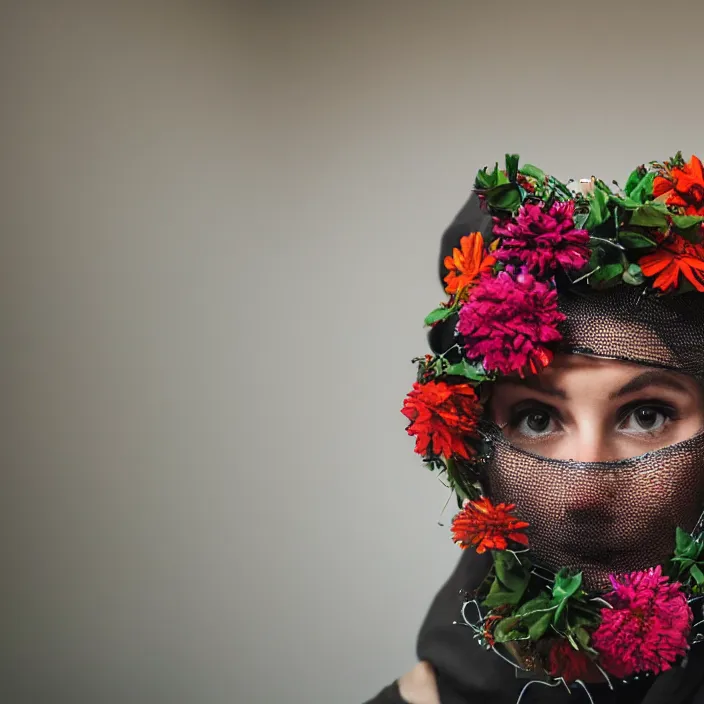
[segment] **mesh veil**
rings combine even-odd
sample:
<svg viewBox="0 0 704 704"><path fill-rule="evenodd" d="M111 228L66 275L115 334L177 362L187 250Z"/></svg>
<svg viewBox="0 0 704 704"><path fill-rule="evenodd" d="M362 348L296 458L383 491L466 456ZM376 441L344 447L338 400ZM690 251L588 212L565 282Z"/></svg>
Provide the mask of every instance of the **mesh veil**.
<svg viewBox="0 0 704 704"><path fill-rule="evenodd" d="M535 561L553 569L569 565L583 570L586 585L592 589L604 585L609 573L641 569L663 562L673 551L676 525L691 532L698 523L704 503L704 432L687 440L641 456L617 461L584 463L546 458L520 449L510 443L493 423L486 426L491 453L482 471L482 481L488 495L496 501L517 503L516 515L531 524L528 532ZM672 297L641 296L642 290L621 285L613 289L588 295L560 293L560 306L568 318L562 325L563 340L561 351L594 355L681 371L702 380L704 376L704 296L693 292Z"/></svg>
<svg viewBox="0 0 704 704"><path fill-rule="evenodd" d="M519 449L504 439L499 430L493 441L493 453L486 469L486 491L494 500L517 504L516 514L530 523L528 532L535 561L553 569L571 565L582 570L586 584L593 589L606 583L609 572L629 572L662 563L672 554L676 526L691 532L698 523L704 498L704 483L701 478L701 470L704 465L704 432L690 439L638 457L602 463L583 463L545 458Z"/></svg>

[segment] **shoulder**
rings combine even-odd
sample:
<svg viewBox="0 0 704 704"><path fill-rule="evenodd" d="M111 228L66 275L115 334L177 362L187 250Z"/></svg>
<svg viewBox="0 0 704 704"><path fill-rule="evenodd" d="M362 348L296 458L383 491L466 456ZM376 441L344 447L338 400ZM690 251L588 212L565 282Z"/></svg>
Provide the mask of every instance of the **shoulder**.
<svg viewBox="0 0 704 704"><path fill-rule="evenodd" d="M414 668L400 678L398 682L399 689L402 699L410 704L440 704L440 700L434 671L431 665L427 662L419 662Z"/></svg>

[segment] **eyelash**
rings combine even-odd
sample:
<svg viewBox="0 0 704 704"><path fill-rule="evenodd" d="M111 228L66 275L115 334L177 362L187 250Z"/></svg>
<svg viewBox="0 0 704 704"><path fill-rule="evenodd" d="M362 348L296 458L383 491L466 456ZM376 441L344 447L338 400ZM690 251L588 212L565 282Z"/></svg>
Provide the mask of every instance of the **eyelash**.
<svg viewBox="0 0 704 704"><path fill-rule="evenodd" d="M679 414L676 408L657 399L645 399L632 402L619 409L618 420L619 425L637 410L644 408L653 409L665 416L665 423L679 419ZM561 415L556 408L535 400L531 400L518 405L512 410L508 425L515 430L526 417L537 412L545 413L561 422ZM662 427L655 430L642 430L639 434L654 436L661 432ZM545 433L546 436L553 433Z"/></svg>

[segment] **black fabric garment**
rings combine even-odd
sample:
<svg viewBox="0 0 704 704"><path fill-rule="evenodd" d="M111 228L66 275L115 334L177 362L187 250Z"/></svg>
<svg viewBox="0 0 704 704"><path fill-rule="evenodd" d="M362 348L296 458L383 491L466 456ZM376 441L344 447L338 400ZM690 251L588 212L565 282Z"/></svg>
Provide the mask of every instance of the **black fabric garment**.
<svg viewBox="0 0 704 704"><path fill-rule="evenodd" d="M397 682L394 682L393 684L385 688L375 697L364 704L407 704L404 699L401 698Z"/></svg>
<svg viewBox="0 0 704 704"><path fill-rule="evenodd" d="M435 669L442 704L516 704L522 690L530 680L517 677L514 667L492 652L482 649L475 640L471 629L453 622L461 621L462 591L474 589L488 572L491 558L487 555L480 556L466 549L453 573L434 599L419 634L417 648L418 658L429 662ZM625 685L615 681L613 693L606 685L587 685L595 704L704 704L704 645L692 647L686 667L677 667L658 676ZM529 685L524 694L520 704L586 704L591 700L578 684L569 693L564 686L552 688L540 683Z"/></svg>

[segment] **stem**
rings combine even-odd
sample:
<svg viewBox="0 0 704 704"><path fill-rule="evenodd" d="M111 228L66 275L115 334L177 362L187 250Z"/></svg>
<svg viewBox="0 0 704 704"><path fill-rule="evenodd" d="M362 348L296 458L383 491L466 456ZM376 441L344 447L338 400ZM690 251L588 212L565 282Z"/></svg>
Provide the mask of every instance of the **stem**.
<svg viewBox="0 0 704 704"><path fill-rule="evenodd" d="M600 264L593 270L575 280L571 282L573 285L578 283L587 278L598 271L602 268Z"/></svg>
<svg viewBox="0 0 704 704"><path fill-rule="evenodd" d="M599 241L625 251L626 248L618 243L612 241L607 239L593 236L591 236L590 239L591 240Z"/></svg>

